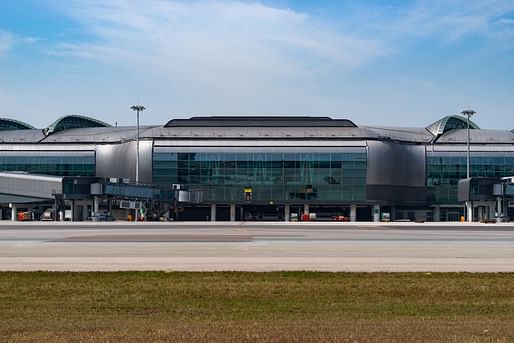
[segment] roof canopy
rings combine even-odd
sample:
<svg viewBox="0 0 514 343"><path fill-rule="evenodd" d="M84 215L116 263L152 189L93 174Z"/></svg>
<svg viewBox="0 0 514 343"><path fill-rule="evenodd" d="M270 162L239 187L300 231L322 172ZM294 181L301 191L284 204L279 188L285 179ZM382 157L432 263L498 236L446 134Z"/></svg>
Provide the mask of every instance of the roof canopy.
<svg viewBox="0 0 514 343"><path fill-rule="evenodd" d="M209 117L193 117L189 119L174 119L169 121L164 127L353 127L357 127L352 121L345 119L333 119L329 117L292 116L211 116Z"/></svg>
<svg viewBox="0 0 514 343"><path fill-rule="evenodd" d="M0 118L0 130L17 130L34 129L34 127L26 123L17 120L6 118Z"/></svg>
<svg viewBox="0 0 514 343"><path fill-rule="evenodd" d="M50 135L57 132L70 129L81 128L104 127L113 127L106 123L96 119L84 116L78 115L69 115L61 117L54 122L48 127L44 131L45 135Z"/></svg>
<svg viewBox="0 0 514 343"><path fill-rule="evenodd" d="M426 127L427 130L437 137L450 130L461 129L467 129L467 118L455 115L451 116L447 116ZM470 120L469 123L469 129L481 129L477 125Z"/></svg>

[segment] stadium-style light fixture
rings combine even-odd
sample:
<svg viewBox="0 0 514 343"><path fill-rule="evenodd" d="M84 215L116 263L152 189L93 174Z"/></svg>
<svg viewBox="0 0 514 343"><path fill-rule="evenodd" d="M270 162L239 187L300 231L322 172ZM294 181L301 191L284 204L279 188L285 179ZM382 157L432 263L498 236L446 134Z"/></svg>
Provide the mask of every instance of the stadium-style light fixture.
<svg viewBox="0 0 514 343"><path fill-rule="evenodd" d="M470 117L477 113L473 110L471 110L467 109L469 110L464 110L460 113L467 117L467 170L467 177L469 180L470 176ZM469 202L466 202L466 206L468 214L468 222L472 222L473 220L473 208L471 202L467 201Z"/></svg>
<svg viewBox="0 0 514 343"><path fill-rule="evenodd" d="M136 111L137 115L137 128L136 149L136 170L135 179L137 185L139 182L139 114L146 109L144 106L140 105L135 105L130 107L133 111Z"/></svg>

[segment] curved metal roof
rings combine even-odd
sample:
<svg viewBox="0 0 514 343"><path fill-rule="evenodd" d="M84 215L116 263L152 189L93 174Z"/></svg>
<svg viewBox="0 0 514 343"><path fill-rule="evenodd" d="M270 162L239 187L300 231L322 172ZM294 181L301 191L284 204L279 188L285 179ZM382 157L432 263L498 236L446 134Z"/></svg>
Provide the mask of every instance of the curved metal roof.
<svg viewBox="0 0 514 343"><path fill-rule="evenodd" d="M0 118L0 130L19 130L30 129L34 129L34 127L28 124L14 119L6 118Z"/></svg>
<svg viewBox="0 0 514 343"><path fill-rule="evenodd" d="M451 116L447 116L426 127L427 130L435 136L437 137L450 130L459 129L467 129L467 118L462 117L457 115L453 115ZM470 120L469 125L470 129L480 129L477 125Z"/></svg>
<svg viewBox="0 0 514 343"><path fill-rule="evenodd" d="M379 135L380 138L398 141L412 142L417 143L430 142L433 138L432 134L428 132L425 128L413 127L389 127L367 126L360 126L361 128L365 128L370 130Z"/></svg>
<svg viewBox="0 0 514 343"><path fill-rule="evenodd" d="M264 139L262 140L274 139L361 139L366 137L371 138L378 139L379 135L368 129L356 127L347 127L343 129L339 127L257 127L250 126L246 127L239 127L229 126L215 127L161 127L153 128L143 133L141 136L150 139L182 139L252 139Z"/></svg>
<svg viewBox="0 0 514 343"><path fill-rule="evenodd" d="M313 128L285 127L270 128L254 127L243 128L237 127L194 127L186 128L182 127L140 126L140 140L169 141L177 140L184 141L189 141L206 139L211 141L248 139L255 140L318 140L322 141L333 140L390 140L414 143L428 144L433 141L434 136L424 128L386 128L362 126L357 128L348 128L342 129L337 127L329 128L311 127ZM23 130L8 130L0 131L0 144L102 144L121 143L137 139L137 127L94 127L61 131L45 137L41 129ZM514 132L507 130L482 130L470 130L471 142L475 143L500 144L514 144ZM465 128L460 130L451 130L440 136L437 141L440 144L465 144L467 136Z"/></svg>
<svg viewBox="0 0 514 343"><path fill-rule="evenodd" d="M112 125L106 123L96 119L85 116L79 115L66 115L68 116L63 116L58 119L49 126L43 130L46 135L50 135L57 132L70 129L82 128L103 127L112 127Z"/></svg>
<svg viewBox="0 0 514 343"><path fill-rule="evenodd" d="M251 127L351 127L355 128L358 126L348 119L333 119L329 117L294 116L210 116L208 117L192 117L189 119L173 119L163 126L166 127Z"/></svg>
<svg viewBox="0 0 514 343"><path fill-rule="evenodd" d="M514 133L507 130L501 130L482 129L478 130L470 130L470 142L477 144L514 144ZM441 136L437 141L438 144L450 144L454 143L465 144L467 141L467 130L453 130Z"/></svg>
<svg viewBox="0 0 514 343"><path fill-rule="evenodd" d="M24 129L22 130L4 130L0 131L0 143L7 143L5 144L14 143L37 143L41 141L45 137L41 129Z"/></svg>
<svg viewBox="0 0 514 343"><path fill-rule="evenodd" d="M137 136L137 127L133 126L126 126L122 127L118 126L119 127L96 127L75 129L66 131L62 131L44 138L41 142L46 143L97 143L101 144L108 143L121 143L133 140L135 140ZM140 139L146 139L149 137L145 137L145 133L148 129L156 127L154 126L140 126Z"/></svg>
<svg viewBox="0 0 514 343"><path fill-rule="evenodd" d="M140 139L167 142L178 140L182 142L205 140L215 141L230 140L260 140L264 141L281 140L313 140L330 141L373 140L389 140L420 144L427 144L437 142L441 144L461 144L466 142L467 134L465 129L467 125L466 118L458 116L445 117L426 128L420 127L403 127L357 126L349 121L332 119L325 117L264 117L247 117L250 121L240 117L226 117L197 117L172 121L172 126L140 126ZM94 119L82 116L73 115L60 118L46 129L0 129L0 144L102 144L121 143L137 139L137 128L133 126L115 127ZM471 133L471 142L489 144L514 144L514 130L494 130L480 129L470 121Z"/></svg>

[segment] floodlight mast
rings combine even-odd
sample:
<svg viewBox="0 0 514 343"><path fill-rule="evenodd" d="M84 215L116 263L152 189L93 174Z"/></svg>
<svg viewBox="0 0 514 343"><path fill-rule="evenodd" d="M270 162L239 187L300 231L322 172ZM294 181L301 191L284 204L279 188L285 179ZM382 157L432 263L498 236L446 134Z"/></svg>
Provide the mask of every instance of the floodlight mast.
<svg viewBox="0 0 514 343"><path fill-rule="evenodd" d="M137 115L137 127L136 148L136 168L135 181L137 185L139 182L139 114L146 109L144 106L140 105L136 105L129 107L134 111L136 111Z"/></svg>
<svg viewBox="0 0 514 343"><path fill-rule="evenodd" d="M468 180L470 177L470 117L476 113L474 110L469 110L469 109L461 112L461 114L467 117L467 166L466 170L467 172L466 176ZM468 214L468 222L472 222L473 220L473 208L472 203L468 201L467 203L466 201L466 206Z"/></svg>

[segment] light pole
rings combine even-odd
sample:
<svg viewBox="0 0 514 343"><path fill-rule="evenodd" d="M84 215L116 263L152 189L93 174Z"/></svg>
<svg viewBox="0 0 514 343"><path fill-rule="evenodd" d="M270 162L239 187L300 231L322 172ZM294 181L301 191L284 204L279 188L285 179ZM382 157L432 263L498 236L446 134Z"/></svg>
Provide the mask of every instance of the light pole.
<svg viewBox="0 0 514 343"><path fill-rule="evenodd" d="M137 128L136 149L136 170L135 179L137 185L139 182L139 113L146 109L144 106L140 105L136 105L129 107L133 110L136 111L137 115Z"/></svg>
<svg viewBox="0 0 514 343"><path fill-rule="evenodd" d="M467 117L467 170L467 177L469 180L470 176L470 123L470 117L476 113L474 110L465 110L461 112L461 114ZM468 222L472 222L473 220L473 210L472 201L467 201L466 206L468 214Z"/></svg>

